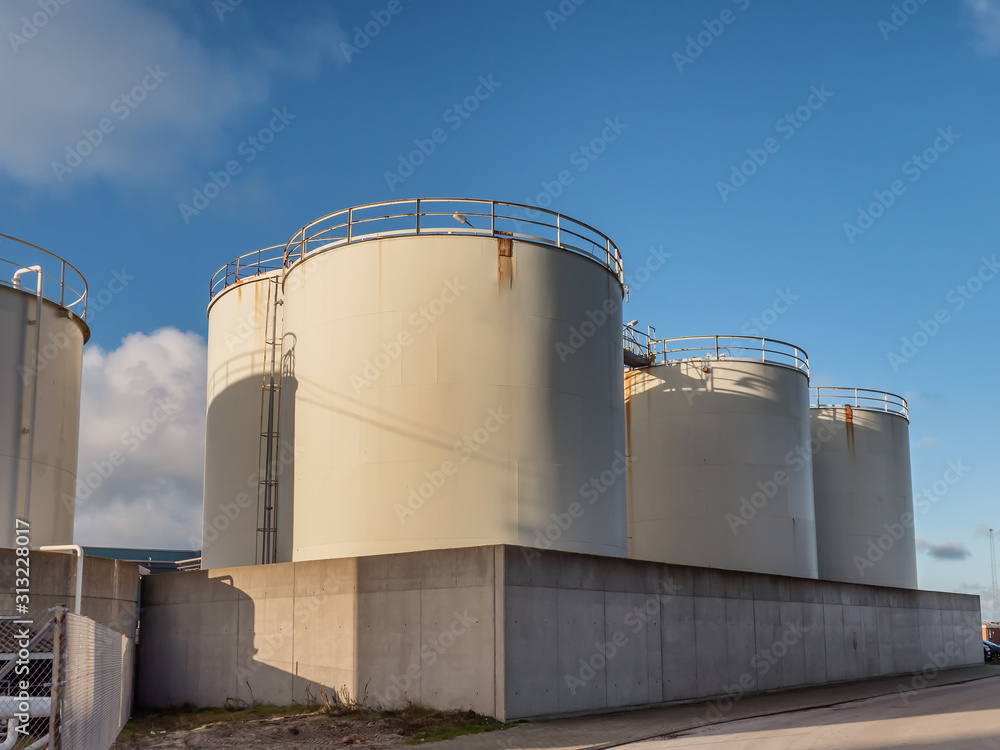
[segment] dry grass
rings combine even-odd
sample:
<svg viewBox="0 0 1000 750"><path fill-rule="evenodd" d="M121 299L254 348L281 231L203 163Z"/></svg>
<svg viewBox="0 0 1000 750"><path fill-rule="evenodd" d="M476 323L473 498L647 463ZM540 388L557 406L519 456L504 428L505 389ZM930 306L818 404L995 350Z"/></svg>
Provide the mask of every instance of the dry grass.
<svg viewBox="0 0 1000 750"><path fill-rule="evenodd" d="M197 729L206 747L225 747L229 746L212 744L211 735L232 735L236 726L245 727L237 731L245 735L257 735L263 725L253 720L265 720L269 731L284 731L296 736L312 735L356 737L369 736L376 740L412 744L443 740L462 735L492 731L509 726L492 718L469 711L438 711L411 704L401 709L381 709L366 705L367 697L353 698L345 691L327 691L320 689L318 702L305 705L278 706L263 704L209 708L198 708L189 705L162 711L138 712L120 733L116 747L139 748L155 745L159 746L173 734L180 734Z"/></svg>

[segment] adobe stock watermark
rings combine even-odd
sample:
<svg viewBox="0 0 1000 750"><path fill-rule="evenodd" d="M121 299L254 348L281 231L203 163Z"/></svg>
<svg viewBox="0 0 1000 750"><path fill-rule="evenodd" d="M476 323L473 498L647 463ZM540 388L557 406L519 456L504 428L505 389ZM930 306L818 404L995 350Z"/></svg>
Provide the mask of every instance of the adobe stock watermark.
<svg viewBox="0 0 1000 750"><path fill-rule="evenodd" d="M941 477L914 494L914 513L904 512L896 522L883 524L886 533L874 538L868 538L865 556L855 555L852 560L860 576L864 576L868 569L872 568L906 535L907 529L913 529L915 524L915 514L926 513L971 471L972 467L961 460L948 460L947 467Z"/></svg>
<svg viewBox="0 0 1000 750"><path fill-rule="evenodd" d="M903 2L891 5L891 13L887 19L879 19L876 23L877 28L881 34L884 41L887 41L893 33L897 32L914 16L928 0L903 0Z"/></svg>
<svg viewBox="0 0 1000 750"><path fill-rule="evenodd" d="M383 175L391 192L395 192L397 186L403 183L438 150L439 146L447 141L449 134L444 128L439 126L432 129L426 138L414 138L415 149L406 154L398 154L398 167L394 170L385 170ZM503 83L493 79L493 73L485 77L481 75L477 78L478 83L471 93L462 100L451 105L442 115L443 124L450 125L451 132L457 131L479 108L483 102L487 101Z"/></svg>
<svg viewBox="0 0 1000 750"><path fill-rule="evenodd" d="M624 273L624 285L629 292L637 291L650 281L655 273L662 269L668 259L672 258L674 254L665 252L662 244L658 247L650 246L645 260L633 271Z"/></svg>
<svg viewBox="0 0 1000 750"><path fill-rule="evenodd" d="M534 198L526 197L525 203L532 206L546 208L552 205L554 199L559 197L565 188L573 184L577 174L581 174L606 151L609 145L615 141L630 126L621 122L620 116L612 118L608 117L604 119L604 126L598 135L592 138L589 142L578 147L568 157L569 165L576 168L575 173L568 168L560 170L552 180L542 180L539 184L542 189ZM532 220L541 215L527 208L524 213Z"/></svg>
<svg viewBox="0 0 1000 750"><path fill-rule="evenodd" d="M723 687L723 697L717 698L710 702L706 716L706 720L712 723L720 721L744 696L749 691L754 690L757 680L765 675L785 657L790 649L802 641L809 629L799 621L785 625L784 634L770 646L756 653L750 660L751 671L744 672L735 684Z"/></svg>
<svg viewBox="0 0 1000 750"><path fill-rule="evenodd" d="M419 680L425 668L432 666L464 635L479 624L479 617L470 616L467 609L462 612L454 611L449 625L437 635L426 640L421 644L418 662L411 663L404 673L391 675L389 680L392 684L381 693L374 693L375 706L383 709L400 705L407 690Z"/></svg>
<svg viewBox="0 0 1000 750"><path fill-rule="evenodd" d="M401 525L423 508L426 502L432 498L450 479L458 475L462 465L468 461L484 447L497 432L501 431L513 416L503 410L503 406L488 410L488 417L481 426L454 443L451 451L457 456L457 460L449 458L442 460L437 468L431 471L425 471L423 476L424 480L415 487L407 486L408 493L405 503L395 503L393 507Z"/></svg>
<svg viewBox="0 0 1000 750"><path fill-rule="evenodd" d="M203 552L249 508L253 507L256 513L261 481L261 475L259 470L247 475L247 491L238 493L232 502L221 503L218 507L221 512L210 519L203 519L202 536L200 540L196 537L190 535L188 541L192 548L200 548ZM281 440L276 454L274 467L275 471L274 478L278 479L283 473L305 449L300 445L292 446L287 440Z"/></svg>
<svg viewBox="0 0 1000 750"><path fill-rule="evenodd" d="M283 647L291 644L295 626L303 627L319 610L320 606L316 597L299 597L294 600L292 618L283 622L275 629L271 629L265 634L257 634L256 638L261 642L252 645L245 650L243 663L234 665L232 672L240 685L247 684L260 668L277 657ZM326 595L335 594L351 584L351 579L343 572L337 571L329 574L319 588Z"/></svg>
<svg viewBox="0 0 1000 750"><path fill-rule="evenodd" d="M775 290L775 297L770 305L754 316L740 328L741 334L749 336L761 336L775 324L780 316L788 312L795 302L799 300L800 296L793 293L790 288Z"/></svg>
<svg viewBox="0 0 1000 750"><path fill-rule="evenodd" d="M844 222L842 227L846 238L852 245L872 227L895 203L897 198L905 194L909 187L900 179L896 179L891 182L886 190L876 190L872 193L875 200L866 206L858 206L856 222ZM901 170L904 175L910 177L910 183L915 183L937 162L941 155L949 150L962 135L952 132L951 126L936 129L938 134L932 144L903 163Z"/></svg>
<svg viewBox="0 0 1000 750"><path fill-rule="evenodd" d="M283 132L297 116L288 112L287 107L272 108L272 116L268 124L263 127L255 134L249 136L239 144L236 150L243 160L230 159L219 172L210 170L208 174L209 180L201 187L192 188L192 199L190 204L183 202L178 204L179 214L186 224L190 224L191 220L202 213L221 192L231 184L233 178L241 174L244 166L251 163L274 141L276 134Z"/></svg>
<svg viewBox="0 0 1000 750"><path fill-rule="evenodd" d="M733 534L738 534L741 528L749 524L756 516L778 492L779 488L789 484L794 474L802 471L815 454L835 436L835 431L823 424L805 444L798 445L784 456L785 468L776 470L769 480L756 482L757 491L748 497L740 497L738 514L730 512L726 514L725 518Z"/></svg>
<svg viewBox="0 0 1000 750"><path fill-rule="evenodd" d="M33 376L36 365L38 372L42 372L51 363L77 339L73 334L79 335L79 326L74 320L67 318L61 330L47 332L45 342L40 345L38 352L33 352L32 366L20 365L16 368L23 382L27 384ZM89 294L85 321L89 326L98 314L108 307L116 295L124 291L130 281L134 281L136 277L128 273L124 266L121 271L113 270L111 278L103 288L96 292Z"/></svg>
<svg viewBox="0 0 1000 750"><path fill-rule="evenodd" d="M579 666L575 675L568 673L564 675L564 682L574 697L578 690L586 685L605 669L608 663L623 649L628 645L631 639L628 631L623 629L615 631L605 642L595 642L592 653L585 658L581 656L578 661ZM660 593L649 595L643 605L634 607L624 616L623 623L631 631L632 637L640 633L671 599L682 590L669 577L667 582L659 584Z"/></svg>
<svg viewBox="0 0 1000 750"><path fill-rule="evenodd" d="M587 1L585 0L561 0L557 5L545 11L544 16L549 25L551 30L555 31L560 23L566 22L571 15L582 5Z"/></svg>
<svg viewBox="0 0 1000 750"><path fill-rule="evenodd" d="M579 493L582 499L586 500L586 504L575 501L569 504L565 512L549 514L552 522L542 529L537 529L532 547L540 549L551 549L554 542L558 542L577 520L585 515L589 506L594 506L611 488L624 479L629 467L634 463L635 459L616 451L611 465L579 487ZM530 567L534 558L541 556L534 548L522 547L522 553Z"/></svg>
<svg viewBox="0 0 1000 750"><path fill-rule="evenodd" d="M390 0L384 8L370 11L371 20L364 23L363 27L358 25L353 28L354 34L351 40L353 45L347 42L341 42L339 48L347 63L351 63L354 57L360 54L386 28L391 24L395 17L402 13L405 8L401 0Z"/></svg>
<svg viewBox="0 0 1000 750"><path fill-rule="evenodd" d="M21 17L22 25L20 29L20 34L13 32L8 32L8 39L15 54L19 53L21 47L25 46L39 34L40 30L48 26L49 22L57 16L63 7L69 4L72 0L38 0L37 5L39 10L30 15Z"/></svg>
<svg viewBox="0 0 1000 750"><path fill-rule="evenodd" d="M242 5L243 0L213 0L212 7L216 14L219 21L222 22L225 20L225 16L233 12Z"/></svg>
<svg viewBox="0 0 1000 750"><path fill-rule="evenodd" d="M781 143L776 137L767 137L759 147L746 149L747 158L738 164L731 164L729 179L716 181L716 188L723 202L727 202L730 196L735 193L747 183L748 179L755 175L781 148ZM827 90L825 84L810 87L810 93L803 103L784 115L775 122L774 129L786 142L794 137L800 128L834 96L834 92Z"/></svg>
<svg viewBox="0 0 1000 750"><path fill-rule="evenodd" d="M380 347L381 351L373 358L366 358L362 372L351 376L350 382L356 394L376 383L382 373L401 357L403 352L415 342L416 338L429 329L458 299L468 286L459 282L458 278L446 280L438 296L409 315L407 321L410 329L401 331L393 341L383 342Z"/></svg>
<svg viewBox="0 0 1000 750"><path fill-rule="evenodd" d="M106 137L116 130L117 124L109 116L101 119L93 129L84 128L80 133L85 137L74 145L66 145L66 155L64 161L54 160L51 164L54 175L60 183L98 149L104 142ZM159 64L145 67L146 73L139 82L128 91L115 98L109 105L111 113L117 116L118 122L126 120L131 114L171 74L161 70Z"/></svg>
<svg viewBox="0 0 1000 750"><path fill-rule="evenodd" d="M954 633L962 640L951 640L946 643L943 650L927 653L927 660L920 671L910 677L909 684L903 683L897 683L897 694L904 705L908 705L911 697L914 692L928 687L931 681L944 669L957 665L958 659L964 656L964 644L971 642L978 642L982 633L968 628L963 625L957 625Z"/></svg>
<svg viewBox="0 0 1000 750"><path fill-rule="evenodd" d="M119 440L124 450L113 449L106 458L91 462L89 469L78 470L74 496L64 492L60 499L66 509L73 509L75 504L88 501L93 495L115 472L133 454L165 423L180 410L180 404L166 399L154 399L154 406L149 415L122 433Z"/></svg>
<svg viewBox="0 0 1000 750"><path fill-rule="evenodd" d="M222 337L229 353L233 352L242 344L256 335L263 329L273 325L273 319L268 317L267 301L266 297L244 317L237 320L235 329L225 331ZM300 290L305 280L316 271L316 264L306 264L298 265L295 275L285 277L284 281L281 286L281 297L289 296ZM281 324L279 321L279 332Z"/></svg>
<svg viewBox="0 0 1000 750"><path fill-rule="evenodd" d="M598 309L585 311L587 320L583 321L577 326L571 326L566 341L557 341L554 346L561 363L565 364L571 356L581 349L601 330L608 324L622 308L621 302L615 296L604 301Z"/></svg>
<svg viewBox="0 0 1000 750"><path fill-rule="evenodd" d="M917 327L912 333L901 338L899 351L894 350L887 353L887 359L894 373L898 373L901 367L911 362L952 319L952 313L959 312L979 293L983 290L987 283L995 278L1000 268L995 253L990 259L982 255L980 267L963 282L955 285L944 296L945 301L950 306L951 312L946 307L939 308L926 320L921 319L917 321Z"/></svg>
<svg viewBox="0 0 1000 750"><path fill-rule="evenodd" d="M691 36L686 37L687 44L683 53L675 51L672 55L672 59L679 72L683 72L685 67L691 65L710 46L723 34L727 27L736 21L737 16L731 9L727 8L722 10L717 18L703 20L702 25L704 29ZM751 0L731 0L732 4L736 5L739 11L744 11L751 5Z"/></svg>

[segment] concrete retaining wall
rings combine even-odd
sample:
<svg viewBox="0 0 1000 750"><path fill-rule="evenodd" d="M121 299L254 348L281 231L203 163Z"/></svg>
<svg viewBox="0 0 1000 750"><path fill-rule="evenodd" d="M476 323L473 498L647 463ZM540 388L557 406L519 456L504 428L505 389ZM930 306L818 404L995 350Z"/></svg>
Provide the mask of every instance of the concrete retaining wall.
<svg viewBox="0 0 1000 750"><path fill-rule="evenodd" d="M139 591L139 567L133 563L87 556L84 561L81 614L130 637L136 636L137 602ZM77 560L74 554L32 551L29 554L30 610L36 621L48 615L48 609L60 605L74 611ZM19 574L15 565L16 554L14 549L0 548L0 615L15 615L16 578Z"/></svg>
<svg viewBox="0 0 1000 750"><path fill-rule="evenodd" d="M981 662L978 597L828 582L506 546L492 546L145 576L137 703L145 706L221 705L229 698L284 703L314 700L322 689L344 691L375 704L396 705L407 700L438 708L468 708L506 720L601 711L896 674Z"/></svg>
<svg viewBox="0 0 1000 750"><path fill-rule="evenodd" d="M735 696L790 687L853 680L982 662L978 596L877 587L507 547L505 551L505 714L508 719L603 711L649 704Z"/></svg>
<svg viewBox="0 0 1000 750"><path fill-rule="evenodd" d="M321 689L388 704L410 701L440 708L460 706L490 715L496 711L495 640L496 567L502 547L481 547L391 555L298 562L150 576L143 579L142 637L136 701L140 706L163 707L189 702L199 705L222 705L229 699L285 704L317 700Z"/></svg>

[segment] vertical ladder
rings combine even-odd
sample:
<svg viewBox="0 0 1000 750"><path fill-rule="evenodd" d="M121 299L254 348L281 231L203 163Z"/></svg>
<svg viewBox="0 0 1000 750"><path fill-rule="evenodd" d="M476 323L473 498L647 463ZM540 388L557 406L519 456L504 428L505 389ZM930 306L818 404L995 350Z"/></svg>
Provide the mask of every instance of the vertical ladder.
<svg viewBox="0 0 1000 750"><path fill-rule="evenodd" d="M278 420L280 405L281 373L281 337L278 333L278 308L282 303L278 298L280 278L276 276L268 280L268 292L264 326L264 349L263 360L258 485L258 536L259 544L256 556L257 564L268 564L276 562L277 527L277 515L276 511L278 474L277 459L279 439Z"/></svg>

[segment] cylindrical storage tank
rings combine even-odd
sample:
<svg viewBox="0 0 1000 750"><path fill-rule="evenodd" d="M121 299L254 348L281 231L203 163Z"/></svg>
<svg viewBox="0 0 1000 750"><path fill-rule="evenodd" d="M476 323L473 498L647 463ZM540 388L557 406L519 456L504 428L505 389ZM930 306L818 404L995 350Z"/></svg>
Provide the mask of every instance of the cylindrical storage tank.
<svg viewBox="0 0 1000 750"><path fill-rule="evenodd" d="M244 255L217 271L212 280L207 349L208 374L202 546L202 567L206 569L262 563L264 555L264 518L268 411L272 411L275 425L281 390L273 390L275 406L271 407L270 375L275 361L274 373L280 383L282 313L281 296L283 244ZM273 446L281 437L273 431Z"/></svg>
<svg viewBox="0 0 1000 750"><path fill-rule="evenodd" d="M504 543L616 556L626 555L624 407L622 393L621 317L623 294L620 255L609 239L586 225L542 209L491 201L425 199L353 208L329 216L303 229L288 245L285 286L286 367L282 382L281 431L295 442L293 481L279 484L280 504L284 528L292 524L292 558L301 560Z"/></svg>
<svg viewBox="0 0 1000 750"><path fill-rule="evenodd" d="M820 579L906 588L917 588L916 552L909 440L908 408L905 399L894 394L866 389L819 387L812 389L810 416L812 436L822 446L813 456L814 487L817 530L817 545Z"/></svg>
<svg viewBox="0 0 1000 750"><path fill-rule="evenodd" d="M0 352L0 453L0 547L13 547L24 525L17 520L28 518L30 547L72 543L79 439L82 359L83 346L91 334L86 322L87 284L81 273L66 261L36 246L6 235L0 237L18 244L0 246Z"/></svg>
<svg viewBox="0 0 1000 750"><path fill-rule="evenodd" d="M648 366L627 371L625 387L629 456L629 556L636 559L812 578L817 578L816 536L809 422L808 363L805 351L784 342L741 336L709 336L651 341Z"/></svg>

